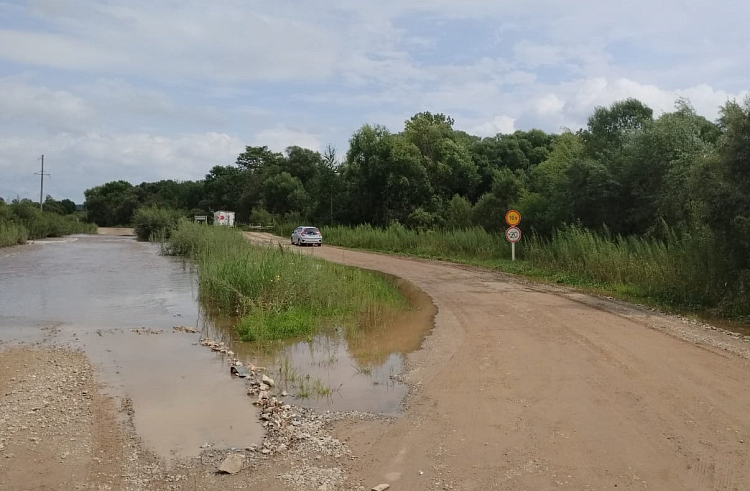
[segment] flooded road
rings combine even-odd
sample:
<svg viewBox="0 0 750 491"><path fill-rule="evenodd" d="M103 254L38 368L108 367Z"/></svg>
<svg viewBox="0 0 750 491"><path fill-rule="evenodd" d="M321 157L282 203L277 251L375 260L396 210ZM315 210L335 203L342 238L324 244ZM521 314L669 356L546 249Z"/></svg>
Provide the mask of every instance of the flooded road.
<svg viewBox="0 0 750 491"><path fill-rule="evenodd" d="M160 256L156 245L138 242L131 237L80 236L54 241L39 241L34 245L0 254L0 343L52 342L82 349L99 369L99 378L113 394L133 403L135 428L148 447L164 458L197 456L206 443L213 448L246 447L263 439L257 412L246 392L244 381L230 376L228 359L199 345L200 336L226 342L242 362L266 367L279 386L288 392L288 402L322 409L367 411L390 414L398 413L407 388L396 380L403 367L405 354L417 348L431 327L435 309L427 295L405 283L400 286L415 308L404 315L371 323L356 333L334 331L307 339L261 347L235 339L230 320L205 316L200 307L194 271L180 259ZM175 325L196 327L202 335L172 331Z"/></svg>
<svg viewBox="0 0 750 491"><path fill-rule="evenodd" d="M7 342L52 342L82 349L100 369L99 378L114 395L129 398L135 412L134 420L138 433L149 447L165 458L198 455L201 445L207 442L222 446L246 446L261 441L262 430L255 420L255 410L241 388L228 377L219 359L197 346L198 335L172 334L172 327L177 324L197 325L200 317L193 273L180 261L158 255L158 247L126 237L79 236L60 241L38 241L33 247L0 258L0 340ZM140 335L130 330L144 327L160 334Z"/></svg>

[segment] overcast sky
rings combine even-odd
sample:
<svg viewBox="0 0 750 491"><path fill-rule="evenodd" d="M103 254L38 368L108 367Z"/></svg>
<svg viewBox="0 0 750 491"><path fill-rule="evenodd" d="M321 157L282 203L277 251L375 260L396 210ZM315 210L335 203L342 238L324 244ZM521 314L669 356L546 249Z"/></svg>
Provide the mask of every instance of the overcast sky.
<svg viewBox="0 0 750 491"><path fill-rule="evenodd" d="M677 97L688 97L699 112L712 120L727 99L741 99L750 87L750 1L660 0L616 2L597 0L377 0L166 0L0 0L0 196L38 198L38 156L45 154L45 170L53 175L45 181L45 193L82 203L85 188L120 178L135 183L164 179L200 179L215 164L231 164L245 145L266 145L279 151L292 144L319 150L331 143L344 155L350 135L364 123L381 123L398 132L407 118L423 110L453 115L457 128L484 136L534 128L550 131L581 127L594 106L636 96L659 113L671 110Z"/></svg>

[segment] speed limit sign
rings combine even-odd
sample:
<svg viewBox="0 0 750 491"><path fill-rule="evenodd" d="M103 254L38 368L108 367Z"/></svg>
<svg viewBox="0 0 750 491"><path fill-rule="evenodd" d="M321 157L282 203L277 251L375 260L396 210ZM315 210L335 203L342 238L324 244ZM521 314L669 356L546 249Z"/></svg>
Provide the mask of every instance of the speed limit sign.
<svg viewBox="0 0 750 491"><path fill-rule="evenodd" d="M508 227L510 228L506 229L505 234L506 238L509 242L514 243L518 242L521 238L521 230L516 227Z"/></svg>

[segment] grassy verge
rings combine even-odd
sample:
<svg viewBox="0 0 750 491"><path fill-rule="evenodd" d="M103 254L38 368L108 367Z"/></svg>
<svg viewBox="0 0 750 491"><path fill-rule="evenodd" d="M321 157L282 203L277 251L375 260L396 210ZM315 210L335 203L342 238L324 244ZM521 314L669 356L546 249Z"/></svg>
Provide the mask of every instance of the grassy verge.
<svg viewBox="0 0 750 491"><path fill-rule="evenodd" d="M707 231L696 230L682 234L671 234L664 240L615 236L574 227L562 229L549 239L527 236L517 246L518 261L510 262L510 247L501 235L488 233L479 228L445 231L414 231L397 225L382 229L365 225L354 227L321 227L324 242L335 245L468 264L525 276L544 282L573 286L587 291L645 304L672 312L694 313L748 321L750 314L750 297L745 290L744 272L730 271L721 263L722 251ZM289 226L281 225L274 232L286 236Z"/></svg>
<svg viewBox="0 0 750 491"><path fill-rule="evenodd" d="M23 220L21 222L28 231L28 239L37 239L51 237L61 237L66 235L79 234L95 234L98 227L94 224L80 221L77 217L71 216L63 216L52 213L44 212L29 220Z"/></svg>
<svg viewBox="0 0 750 491"><path fill-rule="evenodd" d="M173 231L165 246L168 253L194 258L197 265L201 297L227 315L239 316L237 330L245 340L271 340L309 335L324 327L337 326L355 328L359 319L407 307L406 301L393 284L376 274L323 261L279 248L271 248L250 244L242 235L231 229L204 226L181 221Z"/></svg>
<svg viewBox="0 0 750 491"><path fill-rule="evenodd" d="M0 216L0 247L6 247L25 243L29 240L40 239L50 237L61 237L67 235L82 233L96 233L96 225L80 221L77 217L70 215L65 216L49 212L41 212L37 209L24 213L14 213L14 208L6 207L12 209L9 214L6 210L5 217Z"/></svg>

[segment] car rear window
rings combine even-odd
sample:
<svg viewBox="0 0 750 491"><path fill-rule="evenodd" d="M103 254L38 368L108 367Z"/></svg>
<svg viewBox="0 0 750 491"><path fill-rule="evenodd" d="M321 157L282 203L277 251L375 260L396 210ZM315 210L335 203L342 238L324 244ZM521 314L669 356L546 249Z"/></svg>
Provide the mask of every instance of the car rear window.
<svg viewBox="0 0 750 491"><path fill-rule="evenodd" d="M307 228L305 229L304 229L303 233L308 234L320 234L319 230L316 228Z"/></svg>

